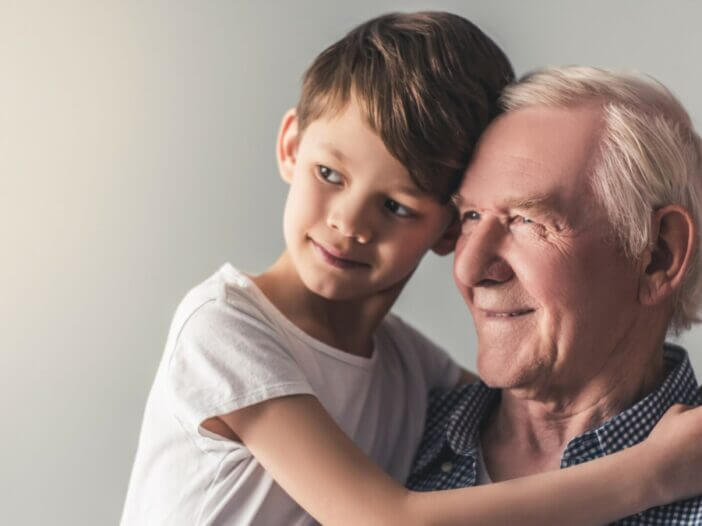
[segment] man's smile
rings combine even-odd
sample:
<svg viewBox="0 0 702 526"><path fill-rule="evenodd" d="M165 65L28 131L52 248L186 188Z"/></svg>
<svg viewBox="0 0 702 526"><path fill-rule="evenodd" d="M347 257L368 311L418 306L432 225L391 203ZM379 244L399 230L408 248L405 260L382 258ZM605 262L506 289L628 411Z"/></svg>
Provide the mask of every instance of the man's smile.
<svg viewBox="0 0 702 526"><path fill-rule="evenodd" d="M519 317L527 315L533 313L535 309L527 308L522 308L518 309L493 310L485 309L477 309L487 318L493 318L502 319Z"/></svg>

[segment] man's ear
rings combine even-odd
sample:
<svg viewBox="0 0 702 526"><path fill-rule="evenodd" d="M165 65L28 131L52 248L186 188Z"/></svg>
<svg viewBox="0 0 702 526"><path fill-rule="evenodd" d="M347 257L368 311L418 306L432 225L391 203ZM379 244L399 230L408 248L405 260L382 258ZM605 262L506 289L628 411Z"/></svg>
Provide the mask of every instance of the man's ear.
<svg viewBox="0 0 702 526"><path fill-rule="evenodd" d="M298 127L298 122L295 108L291 108L283 116L277 138L276 149L277 161L280 175L286 182L290 183L293 175L296 162L296 157L299 138Z"/></svg>
<svg viewBox="0 0 702 526"><path fill-rule="evenodd" d="M456 242L461 233L461 227L458 214L454 213L451 222L445 230L442 236L434 245L432 249L436 254L443 256L451 253L455 248Z"/></svg>
<svg viewBox="0 0 702 526"><path fill-rule="evenodd" d="M653 212L651 218L651 226L652 240L651 247L645 250L642 258L641 273L639 288L639 299L643 305L656 305L678 290L684 279L691 262L692 257L697 247L697 228L689 212L683 207L676 205L668 205Z"/></svg>

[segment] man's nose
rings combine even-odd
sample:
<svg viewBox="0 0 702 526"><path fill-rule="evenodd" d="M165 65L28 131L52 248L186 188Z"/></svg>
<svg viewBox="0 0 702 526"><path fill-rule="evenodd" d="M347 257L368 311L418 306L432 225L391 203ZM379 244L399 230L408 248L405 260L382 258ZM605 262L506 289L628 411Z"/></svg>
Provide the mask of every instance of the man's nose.
<svg viewBox="0 0 702 526"><path fill-rule="evenodd" d="M513 270L505 258L508 232L505 226L496 220L484 220L468 234L462 234L457 243L454 261L454 277L458 285L464 287L474 287L495 285L507 282L514 276Z"/></svg>
<svg viewBox="0 0 702 526"><path fill-rule="evenodd" d="M342 237L352 238L357 242L361 244L366 244L372 239L372 233L370 213L364 200L360 198L352 196L348 196L344 198L339 198L334 201L328 213L327 220L327 224L332 230L336 230Z"/></svg>

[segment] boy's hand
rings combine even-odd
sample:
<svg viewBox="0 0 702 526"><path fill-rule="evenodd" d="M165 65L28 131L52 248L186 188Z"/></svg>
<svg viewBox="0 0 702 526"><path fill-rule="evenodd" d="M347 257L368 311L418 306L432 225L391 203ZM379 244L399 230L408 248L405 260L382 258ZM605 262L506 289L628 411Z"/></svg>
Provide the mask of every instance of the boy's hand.
<svg viewBox="0 0 702 526"><path fill-rule="evenodd" d="M693 408L682 404L676 404L667 411L643 444L648 450L654 463L652 472L658 485L658 491L662 502L669 502L683 499L702 494L702 429L702 407Z"/></svg>

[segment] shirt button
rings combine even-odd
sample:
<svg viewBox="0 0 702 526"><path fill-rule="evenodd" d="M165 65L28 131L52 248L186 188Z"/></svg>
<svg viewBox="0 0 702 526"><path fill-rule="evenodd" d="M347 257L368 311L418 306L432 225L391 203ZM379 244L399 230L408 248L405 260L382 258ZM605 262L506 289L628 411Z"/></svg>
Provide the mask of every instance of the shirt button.
<svg viewBox="0 0 702 526"><path fill-rule="evenodd" d="M450 473L451 472L453 468L453 464L450 462L446 462L442 463L440 468L442 472L446 473Z"/></svg>

